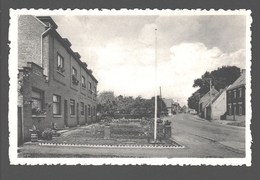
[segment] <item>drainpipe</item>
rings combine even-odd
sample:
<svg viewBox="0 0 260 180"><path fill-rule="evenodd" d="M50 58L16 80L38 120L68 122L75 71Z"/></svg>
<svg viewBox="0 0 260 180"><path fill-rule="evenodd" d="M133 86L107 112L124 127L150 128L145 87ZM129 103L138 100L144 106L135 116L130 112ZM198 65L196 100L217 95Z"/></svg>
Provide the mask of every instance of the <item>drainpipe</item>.
<svg viewBox="0 0 260 180"><path fill-rule="evenodd" d="M41 34L41 67L45 68L43 66L43 36L49 32L52 28L50 26L48 29ZM47 74L46 77L47 82L49 78Z"/></svg>

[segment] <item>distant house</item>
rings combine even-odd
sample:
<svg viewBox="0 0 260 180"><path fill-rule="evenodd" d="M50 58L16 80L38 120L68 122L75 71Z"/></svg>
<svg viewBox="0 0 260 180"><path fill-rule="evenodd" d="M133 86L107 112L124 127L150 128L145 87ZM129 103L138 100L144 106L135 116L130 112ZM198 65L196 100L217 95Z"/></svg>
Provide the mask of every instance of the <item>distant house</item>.
<svg viewBox="0 0 260 180"><path fill-rule="evenodd" d="M245 120L245 79L245 70L242 70L241 75L228 89L227 92L227 120L237 120L242 121L240 120Z"/></svg>
<svg viewBox="0 0 260 180"><path fill-rule="evenodd" d="M168 115L172 115L173 113L173 100L169 98L170 99L163 98L163 100L166 106L168 111Z"/></svg>
<svg viewBox="0 0 260 180"><path fill-rule="evenodd" d="M184 105L182 108L182 111L183 113L187 113L188 111L188 107Z"/></svg>
<svg viewBox="0 0 260 180"><path fill-rule="evenodd" d="M207 104L211 101L212 101L214 97L218 94L218 92L213 86L211 89L211 99L210 96L210 91L208 92L200 99L199 104L199 112L202 118L205 118L207 116L206 113L206 109L205 109Z"/></svg>
<svg viewBox="0 0 260 180"><path fill-rule="evenodd" d="M206 114L205 118L214 120L221 119L221 116L225 114L227 109L226 102L226 91L228 87L224 88L226 89L220 90L220 92L212 99L212 103L208 102L205 109L206 111L205 115ZM209 107L211 107L211 104L212 104L212 108ZM212 112L211 110L212 109Z"/></svg>

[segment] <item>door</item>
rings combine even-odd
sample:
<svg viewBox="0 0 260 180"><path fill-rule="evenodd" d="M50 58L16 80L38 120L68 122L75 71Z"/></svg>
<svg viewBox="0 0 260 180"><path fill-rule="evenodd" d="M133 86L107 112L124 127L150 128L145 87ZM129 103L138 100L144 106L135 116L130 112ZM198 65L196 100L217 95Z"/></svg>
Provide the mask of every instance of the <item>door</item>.
<svg viewBox="0 0 260 180"><path fill-rule="evenodd" d="M233 115L233 120L236 120L236 104L232 105L234 106L233 110L234 112L233 111L234 117Z"/></svg>
<svg viewBox="0 0 260 180"><path fill-rule="evenodd" d="M65 127L68 127L68 107L67 100L64 100L64 123Z"/></svg>
<svg viewBox="0 0 260 180"><path fill-rule="evenodd" d="M77 125L79 125L79 103L77 103L77 112L76 110L77 116L76 114L77 121Z"/></svg>
<svg viewBox="0 0 260 180"><path fill-rule="evenodd" d="M93 107L90 108L91 116L91 123L93 123Z"/></svg>
<svg viewBox="0 0 260 180"><path fill-rule="evenodd" d="M23 128L22 125L23 127L22 120L22 107L18 107L18 146L22 145L23 143Z"/></svg>
<svg viewBox="0 0 260 180"><path fill-rule="evenodd" d="M85 122L87 125L87 114L88 116L87 111L87 105L85 105Z"/></svg>

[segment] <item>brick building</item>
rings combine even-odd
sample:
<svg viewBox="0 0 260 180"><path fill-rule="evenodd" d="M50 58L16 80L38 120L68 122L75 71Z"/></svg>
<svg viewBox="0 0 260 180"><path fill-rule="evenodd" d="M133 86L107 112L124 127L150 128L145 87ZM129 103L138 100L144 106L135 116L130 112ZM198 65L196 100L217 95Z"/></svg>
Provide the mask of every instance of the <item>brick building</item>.
<svg viewBox="0 0 260 180"><path fill-rule="evenodd" d="M62 38L56 30L58 27L52 19L53 18L47 16L37 17L29 15L21 15L18 20L18 68L19 72L18 77L18 142L29 141L30 135L29 129L34 125L41 131L48 127L49 128L55 123L58 128L71 127L79 125L83 125L96 122L96 108L97 104L96 95L98 82L93 75L91 70L87 68L87 64L81 61L81 56L70 48L71 44L68 39Z"/></svg>
<svg viewBox="0 0 260 180"><path fill-rule="evenodd" d="M227 102L226 100L227 106L227 120L237 120L241 121L245 120L245 79L245 70L242 70L241 75L227 90Z"/></svg>

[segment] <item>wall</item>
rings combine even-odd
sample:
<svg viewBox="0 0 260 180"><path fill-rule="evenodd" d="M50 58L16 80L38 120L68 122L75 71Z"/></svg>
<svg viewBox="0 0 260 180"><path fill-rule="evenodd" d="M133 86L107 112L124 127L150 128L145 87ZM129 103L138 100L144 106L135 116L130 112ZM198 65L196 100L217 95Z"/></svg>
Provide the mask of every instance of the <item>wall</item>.
<svg viewBox="0 0 260 180"><path fill-rule="evenodd" d="M27 65L27 62L33 62L41 66L41 35L45 30L45 26L39 21L34 17L30 15L20 15L18 21L18 61L18 67L21 68Z"/></svg>
<svg viewBox="0 0 260 180"><path fill-rule="evenodd" d="M227 110L226 105L226 91L222 92L221 94L216 100L213 104L212 107L213 107L212 114L212 119L218 120L220 119L220 115L221 117L226 111Z"/></svg>

